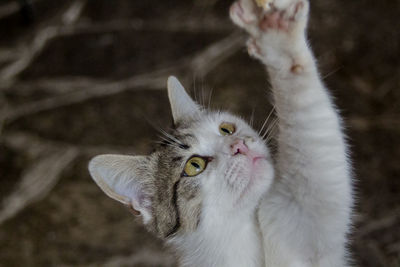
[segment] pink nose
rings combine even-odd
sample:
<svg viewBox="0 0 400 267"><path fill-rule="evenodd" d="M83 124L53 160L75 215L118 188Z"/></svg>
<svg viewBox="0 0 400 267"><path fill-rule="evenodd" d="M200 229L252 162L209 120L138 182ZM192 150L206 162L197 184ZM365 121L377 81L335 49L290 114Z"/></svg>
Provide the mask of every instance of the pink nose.
<svg viewBox="0 0 400 267"><path fill-rule="evenodd" d="M246 145L243 140L239 139L232 144L231 145L231 154L234 155L241 154L245 155L247 154L249 150L247 146Z"/></svg>

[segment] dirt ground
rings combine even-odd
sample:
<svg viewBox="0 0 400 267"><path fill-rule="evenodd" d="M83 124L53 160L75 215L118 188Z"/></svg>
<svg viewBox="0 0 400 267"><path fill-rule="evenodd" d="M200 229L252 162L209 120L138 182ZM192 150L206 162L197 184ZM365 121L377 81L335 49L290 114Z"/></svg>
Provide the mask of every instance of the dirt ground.
<svg viewBox="0 0 400 267"><path fill-rule="evenodd" d="M174 256L160 242L147 233L122 206L105 196L90 179L87 170L87 163L91 156L102 153L148 153L152 142L158 138L156 128L170 126L171 118L165 87L167 76L173 74L179 77L200 101L207 103L212 90L211 106L230 110L248 119L254 111L257 126L269 112L268 95L265 91L268 81L261 65L248 57L243 45L243 35L229 22L228 11L231 0L172 0L166 1L144 0L57 0L33 0L33 13L25 9L25 20L19 11L17 1L3 0L0 6L0 266L175 266ZM356 265L365 267L400 266L400 18L400 2L393 0L312 0L309 38L319 62L322 74L344 119L352 153L357 201L351 247Z"/></svg>

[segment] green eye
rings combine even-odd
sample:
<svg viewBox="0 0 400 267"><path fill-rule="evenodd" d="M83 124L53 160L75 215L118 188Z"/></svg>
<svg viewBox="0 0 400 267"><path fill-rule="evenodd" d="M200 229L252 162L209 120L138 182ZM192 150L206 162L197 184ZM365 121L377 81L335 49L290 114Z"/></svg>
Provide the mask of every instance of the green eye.
<svg viewBox="0 0 400 267"><path fill-rule="evenodd" d="M185 166L184 169L184 175L187 176L195 176L203 172L206 167L207 163L206 160L200 157L194 156L187 161Z"/></svg>
<svg viewBox="0 0 400 267"><path fill-rule="evenodd" d="M222 123L219 127L219 130L220 134L224 136L231 135L235 132L235 125L234 125L230 123L224 123L226 122Z"/></svg>

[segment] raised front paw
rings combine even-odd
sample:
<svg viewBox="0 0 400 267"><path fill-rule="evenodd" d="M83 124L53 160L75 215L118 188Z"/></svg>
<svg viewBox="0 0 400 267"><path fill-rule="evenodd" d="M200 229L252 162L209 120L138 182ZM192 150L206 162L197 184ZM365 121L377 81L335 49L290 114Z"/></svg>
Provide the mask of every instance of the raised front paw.
<svg viewBox="0 0 400 267"><path fill-rule="evenodd" d="M283 31L287 32L297 30L304 30L307 22L308 12L308 4L307 0L265 0L261 2L254 0L238 0L231 5L230 14L232 21L240 27L246 30L253 37L259 37L264 32L271 30Z"/></svg>
<svg viewBox="0 0 400 267"><path fill-rule="evenodd" d="M263 14L258 24L259 30L265 32L273 30L276 31L281 31L288 34L301 34L303 33L307 23L308 13L309 8L307 0L295 0L290 3L287 7L283 9L279 9L274 6L268 11Z"/></svg>
<svg viewBox="0 0 400 267"><path fill-rule="evenodd" d="M268 65L278 64L282 65L284 61L288 62L292 58L297 58L296 53L302 53L301 49L307 49L305 38L305 30L308 18L309 8L309 4L307 0L269 0L257 1L262 3L262 7L257 4L255 0L239 0L231 6L230 15L234 23L248 32L251 37L247 43L249 54L261 60Z"/></svg>

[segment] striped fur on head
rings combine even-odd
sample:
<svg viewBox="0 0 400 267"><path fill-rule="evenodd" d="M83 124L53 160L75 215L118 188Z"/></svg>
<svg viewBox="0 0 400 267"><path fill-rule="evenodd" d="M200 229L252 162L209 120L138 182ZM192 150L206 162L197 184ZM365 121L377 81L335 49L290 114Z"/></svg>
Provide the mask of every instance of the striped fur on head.
<svg viewBox="0 0 400 267"><path fill-rule="evenodd" d="M107 195L130 207L142 215L144 224L149 231L164 239L172 239L199 231L203 225L212 225L214 221L222 222L241 217L246 218L254 218L254 212L263 193L268 189L273 177L273 170L268 150L259 134L255 131L245 122L236 116L222 112L214 112L201 109L187 94L176 78L170 78L168 84L168 90L175 127L169 132L163 132L162 140L149 156L100 155L91 160L89 167L90 172L94 180ZM203 172L193 177L182 175L186 163L194 154L211 160ZM232 150L237 141L246 142L246 147L255 155L259 155L260 161L255 163L246 156ZM220 125L227 122L235 126L235 133L227 136L221 134Z"/></svg>

